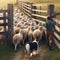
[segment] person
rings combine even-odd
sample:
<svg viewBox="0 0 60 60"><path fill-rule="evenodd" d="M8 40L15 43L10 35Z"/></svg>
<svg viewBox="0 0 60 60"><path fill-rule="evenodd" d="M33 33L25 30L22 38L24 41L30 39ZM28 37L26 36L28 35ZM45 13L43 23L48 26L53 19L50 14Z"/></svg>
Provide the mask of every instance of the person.
<svg viewBox="0 0 60 60"><path fill-rule="evenodd" d="M49 47L50 51L52 49L52 45L53 41L52 37L53 37L55 29L55 24L53 20L53 17L52 16L48 16L47 19L47 21L45 25L46 31L46 42Z"/></svg>

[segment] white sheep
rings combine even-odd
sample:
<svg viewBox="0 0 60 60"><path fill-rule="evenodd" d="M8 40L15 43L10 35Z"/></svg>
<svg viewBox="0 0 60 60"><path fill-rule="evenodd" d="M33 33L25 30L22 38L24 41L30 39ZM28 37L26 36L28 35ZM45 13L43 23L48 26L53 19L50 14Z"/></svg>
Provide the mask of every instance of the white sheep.
<svg viewBox="0 0 60 60"><path fill-rule="evenodd" d="M23 36L19 31L19 33L14 35L13 38L13 43L15 46L15 52L17 49L17 45L21 43L22 40L23 42Z"/></svg>
<svg viewBox="0 0 60 60"><path fill-rule="evenodd" d="M28 33L28 28L26 29L21 29L20 32L22 33L23 37L23 45L26 40Z"/></svg>
<svg viewBox="0 0 60 60"><path fill-rule="evenodd" d="M24 26L24 21L21 21L17 23L17 27L23 28Z"/></svg>
<svg viewBox="0 0 60 60"><path fill-rule="evenodd" d="M15 27L14 25L14 32L13 30L14 34L16 34L20 32L20 28L19 27Z"/></svg>
<svg viewBox="0 0 60 60"><path fill-rule="evenodd" d="M41 31L39 26L37 26L35 30L33 32L33 38L39 41L40 40L41 40L43 32L42 29Z"/></svg>
<svg viewBox="0 0 60 60"><path fill-rule="evenodd" d="M32 26L29 26L28 29L28 40L31 42L33 39L33 33Z"/></svg>

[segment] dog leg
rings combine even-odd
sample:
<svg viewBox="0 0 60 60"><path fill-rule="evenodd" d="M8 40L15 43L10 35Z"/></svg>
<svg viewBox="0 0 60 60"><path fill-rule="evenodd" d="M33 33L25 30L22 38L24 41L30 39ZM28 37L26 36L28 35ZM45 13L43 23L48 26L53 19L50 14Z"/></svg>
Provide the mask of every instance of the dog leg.
<svg viewBox="0 0 60 60"><path fill-rule="evenodd" d="M26 53L25 57L28 58L29 58L30 54L30 52L26 52Z"/></svg>
<svg viewBox="0 0 60 60"><path fill-rule="evenodd" d="M32 54L31 52L30 57L32 57L33 53Z"/></svg>

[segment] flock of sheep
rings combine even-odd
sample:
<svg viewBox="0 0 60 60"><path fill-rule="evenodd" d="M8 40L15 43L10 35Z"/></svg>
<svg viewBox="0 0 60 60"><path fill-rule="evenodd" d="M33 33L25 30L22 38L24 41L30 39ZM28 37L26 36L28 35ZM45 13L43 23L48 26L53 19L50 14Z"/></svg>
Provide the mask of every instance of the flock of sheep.
<svg viewBox="0 0 60 60"><path fill-rule="evenodd" d="M30 18L29 18L22 12L18 9L15 9L14 12L14 32L13 39L13 43L15 47L15 52L17 49L17 45L19 45L22 41L24 45L25 44L29 42L31 42L36 39L38 42L41 40L43 33L42 25L41 27L39 22L38 25L35 20L33 20Z"/></svg>
<svg viewBox="0 0 60 60"><path fill-rule="evenodd" d="M30 18L29 19L27 15L26 15L18 9L14 9L14 13L13 11L14 16L13 29L14 27L13 38L12 40L14 41L12 41L15 47L15 52L17 50L17 46L22 42L24 44L29 43L27 42L31 42L36 39L38 42L41 40L43 34L43 30L41 25L40 27L41 22L40 24L39 21L37 25L36 21ZM2 29L4 28L0 27L0 31L4 30ZM0 35L0 38L4 38L3 34L1 37Z"/></svg>

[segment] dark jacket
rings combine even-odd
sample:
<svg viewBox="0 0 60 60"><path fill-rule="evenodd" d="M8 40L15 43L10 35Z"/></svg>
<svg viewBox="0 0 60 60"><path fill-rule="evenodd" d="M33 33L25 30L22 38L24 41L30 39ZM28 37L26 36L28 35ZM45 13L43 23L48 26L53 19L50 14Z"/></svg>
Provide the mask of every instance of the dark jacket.
<svg viewBox="0 0 60 60"><path fill-rule="evenodd" d="M53 21L52 20L48 20L46 23L45 28L46 26L47 31L54 31L55 29L55 25Z"/></svg>

